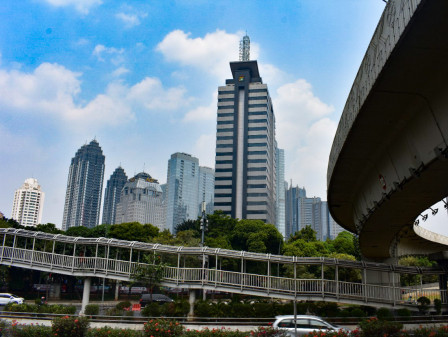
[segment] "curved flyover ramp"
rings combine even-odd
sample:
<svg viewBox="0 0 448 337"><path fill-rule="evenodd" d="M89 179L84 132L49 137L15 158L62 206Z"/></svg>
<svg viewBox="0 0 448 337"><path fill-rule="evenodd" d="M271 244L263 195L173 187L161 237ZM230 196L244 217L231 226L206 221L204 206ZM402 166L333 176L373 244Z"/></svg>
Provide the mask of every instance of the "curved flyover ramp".
<svg viewBox="0 0 448 337"><path fill-rule="evenodd" d="M359 234L361 250L365 258L379 260L410 254L428 254L448 249L444 238L419 228L413 229L414 220L421 212L448 195L448 39L448 0L390 0L387 4L354 82L341 118L330 154L327 178L329 207L333 218L346 229Z"/></svg>

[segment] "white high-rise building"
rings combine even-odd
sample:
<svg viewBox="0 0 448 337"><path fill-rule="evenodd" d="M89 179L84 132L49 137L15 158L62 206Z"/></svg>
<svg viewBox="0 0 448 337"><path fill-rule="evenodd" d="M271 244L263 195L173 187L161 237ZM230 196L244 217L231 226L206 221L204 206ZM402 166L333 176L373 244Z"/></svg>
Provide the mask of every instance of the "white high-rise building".
<svg viewBox="0 0 448 337"><path fill-rule="evenodd" d="M229 62L233 78L226 80L226 85L218 87L217 128L216 145L214 209L219 210L235 219L257 219L274 225L276 221L276 157L275 124L274 111L267 84L263 83L259 71L257 61L249 61L249 38L245 35L241 47L241 57L239 62Z"/></svg>
<svg viewBox="0 0 448 337"><path fill-rule="evenodd" d="M12 213L12 218L20 223L20 225L27 226L37 226L41 222L44 199L44 192L42 192L41 187L38 183L37 179L33 178L27 178L21 188L16 190L14 197Z"/></svg>
<svg viewBox="0 0 448 337"><path fill-rule="evenodd" d="M142 224L151 224L156 227L161 231L165 229L165 208L163 202L162 190L157 180L152 178L149 174L142 172L127 181L121 191L120 200L116 207L115 222L117 224L132 222L138 222Z"/></svg>
<svg viewBox="0 0 448 337"><path fill-rule="evenodd" d="M285 158L284 149L276 148L276 168L277 172L276 177L277 181L276 186L276 217L277 217L275 225L279 232L286 238L286 201L285 178Z"/></svg>

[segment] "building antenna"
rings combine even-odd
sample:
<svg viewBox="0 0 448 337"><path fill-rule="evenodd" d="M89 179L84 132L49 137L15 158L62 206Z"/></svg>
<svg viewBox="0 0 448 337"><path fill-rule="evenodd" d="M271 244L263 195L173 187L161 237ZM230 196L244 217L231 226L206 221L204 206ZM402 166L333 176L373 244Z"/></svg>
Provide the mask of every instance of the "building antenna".
<svg viewBox="0 0 448 337"><path fill-rule="evenodd" d="M246 34L240 42L239 51L239 61L249 61L250 59L250 39L246 31Z"/></svg>
<svg viewBox="0 0 448 337"><path fill-rule="evenodd" d="M145 174L145 161L143 164L143 171Z"/></svg>

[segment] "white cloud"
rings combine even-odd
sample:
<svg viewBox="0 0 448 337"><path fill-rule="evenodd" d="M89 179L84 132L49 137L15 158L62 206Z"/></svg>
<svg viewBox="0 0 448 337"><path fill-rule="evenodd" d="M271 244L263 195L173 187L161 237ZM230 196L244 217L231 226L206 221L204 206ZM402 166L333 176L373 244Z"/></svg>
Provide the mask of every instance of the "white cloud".
<svg viewBox="0 0 448 337"><path fill-rule="evenodd" d="M109 47L109 48L103 45L99 44L100 45L96 45L92 53L92 55L96 56L99 61L104 62L105 62L105 55L109 55L113 64L118 64L122 63L124 59L123 60L122 54L124 53L124 49L118 49L113 47Z"/></svg>
<svg viewBox="0 0 448 337"><path fill-rule="evenodd" d="M276 118L276 122L278 146L285 149L286 165L286 177L288 181L292 179L294 184L306 187L308 196L318 196L326 200L326 173L329 154L337 124L329 118L334 108L324 103L313 93L311 85L305 79L300 79L294 82L285 84L278 88L273 99Z"/></svg>
<svg viewBox="0 0 448 337"><path fill-rule="evenodd" d="M120 67L118 68L112 73L112 77L116 78L121 77L121 76L130 72L129 69L128 69L124 67Z"/></svg>
<svg viewBox="0 0 448 337"><path fill-rule="evenodd" d="M165 89L159 79L147 77L129 89L127 96L127 99L131 101L137 102L142 105L147 109L156 111L161 110L173 110L188 105L189 100L185 98L186 89L182 87L178 87Z"/></svg>
<svg viewBox="0 0 448 337"><path fill-rule="evenodd" d="M206 121L215 120L216 120L217 110L217 95L216 90L212 98L210 105L206 106L199 106L187 112L184 118L184 122Z"/></svg>
<svg viewBox="0 0 448 337"><path fill-rule="evenodd" d="M47 3L56 7L61 7L72 6L76 8L80 13L84 14L88 14L89 11L92 7L97 6L102 4L102 0L43 0Z"/></svg>
<svg viewBox="0 0 448 337"><path fill-rule="evenodd" d="M206 34L205 37L191 38L191 33L186 33L181 30L175 30L170 33L157 45L156 49L162 53L167 61L173 62L177 62L184 66L189 66L201 69L216 76L221 79L229 77L229 62L238 60L239 52L239 44L242 34L229 34L222 30L216 30L215 32ZM253 46L254 50L259 49ZM255 53L252 58L256 58Z"/></svg>
<svg viewBox="0 0 448 337"><path fill-rule="evenodd" d="M136 113L162 110L167 111L188 105L189 100L184 97L185 89L181 87L164 88L159 79L153 78L146 78L132 86L127 86L119 81L111 82L106 89L105 93L97 95L94 99L84 104L77 104L76 102L81 90L80 74L73 72L58 64L43 63L31 73L21 72L17 70L7 71L0 69L0 109L5 112L28 114L52 115L67 123L68 127L79 128L88 125L92 127L104 125L119 125L135 119Z"/></svg>
<svg viewBox="0 0 448 337"><path fill-rule="evenodd" d="M131 28L140 25L141 22L140 19L145 17L148 15L145 13L129 13L121 12L116 14L116 18L123 22L126 29L127 28Z"/></svg>
<svg viewBox="0 0 448 337"><path fill-rule="evenodd" d="M199 162L201 166L206 166L214 168L215 164L215 151L216 137L215 132L211 134L203 134L199 136L195 143L193 150L194 156L199 157Z"/></svg>

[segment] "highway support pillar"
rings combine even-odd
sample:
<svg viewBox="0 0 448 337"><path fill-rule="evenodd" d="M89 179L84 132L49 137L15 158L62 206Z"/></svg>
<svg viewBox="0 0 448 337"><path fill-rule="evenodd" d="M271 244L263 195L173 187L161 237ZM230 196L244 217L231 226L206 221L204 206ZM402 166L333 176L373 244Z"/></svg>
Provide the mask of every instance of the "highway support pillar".
<svg viewBox="0 0 448 337"><path fill-rule="evenodd" d="M194 289L190 289L189 292L189 299L190 309L188 315L188 320L193 320L194 318L194 306L196 298L196 290Z"/></svg>
<svg viewBox="0 0 448 337"><path fill-rule="evenodd" d="M80 313L80 315L84 315L86 307L89 303L90 292L91 284L91 279L90 277L86 277L84 280L83 296L82 301L82 305Z"/></svg>
<svg viewBox="0 0 448 337"><path fill-rule="evenodd" d="M448 273L447 275L448 267L448 251L441 251L429 255L429 259L431 260L435 260L438 264L444 271L444 273L443 274L439 274L439 285L440 297L443 307L442 311L443 310L447 310L448 308L448 296L447 291Z"/></svg>
<svg viewBox="0 0 448 337"><path fill-rule="evenodd" d="M400 290L400 274L396 272L394 266L398 264L397 259L391 258L381 262L390 264L390 271L378 270L370 270L364 267L363 275L364 293L365 301L367 302L371 299L382 299L391 301L394 306L398 302L402 301ZM373 286L382 286L380 287L368 287Z"/></svg>

